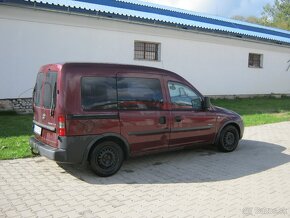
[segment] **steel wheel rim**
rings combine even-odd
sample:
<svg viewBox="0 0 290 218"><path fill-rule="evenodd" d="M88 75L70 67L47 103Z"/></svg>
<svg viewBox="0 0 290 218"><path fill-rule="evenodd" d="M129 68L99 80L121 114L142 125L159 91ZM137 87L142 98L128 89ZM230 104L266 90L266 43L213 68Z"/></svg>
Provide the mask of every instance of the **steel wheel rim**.
<svg viewBox="0 0 290 218"><path fill-rule="evenodd" d="M116 165L117 161L117 155L113 148L107 147L103 149L99 152L99 153L97 157L97 162L99 166L103 169L107 169L112 167Z"/></svg>
<svg viewBox="0 0 290 218"><path fill-rule="evenodd" d="M230 132L226 132L223 138L223 142L225 143L223 143L225 148L232 149L234 147L236 140L235 134L234 133L229 131Z"/></svg>

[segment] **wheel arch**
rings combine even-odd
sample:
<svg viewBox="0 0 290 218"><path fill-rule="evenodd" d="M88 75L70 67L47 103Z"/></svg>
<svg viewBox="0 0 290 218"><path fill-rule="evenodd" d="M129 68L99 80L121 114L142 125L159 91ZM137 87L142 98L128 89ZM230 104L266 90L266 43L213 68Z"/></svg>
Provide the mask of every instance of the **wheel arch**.
<svg viewBox="0 0 290 218"><path fill-rule="evenodd" d="M219 129L215 139L214 144L217 144L219 140L220 136L221 133L224 128L231 125L237 128L239 136L240 139L241 137L241 129L238 123L233 121L228 121L224 123Z"/></svg>
<svg viewBox="0 0 290 218"><path fill-rule="evenodd" d="M94 138L91 142L87 147L84 158L83 159L84 161L88 161L91 153L95 147L96 146L100 143L106 141L111 141L115 142L120 145L120 146L124 153L124 158L127 159L129 158L130 154L130 147L126 139L120 135L112 133L111 134L109 133L110 134L105 134Z"/></svg>

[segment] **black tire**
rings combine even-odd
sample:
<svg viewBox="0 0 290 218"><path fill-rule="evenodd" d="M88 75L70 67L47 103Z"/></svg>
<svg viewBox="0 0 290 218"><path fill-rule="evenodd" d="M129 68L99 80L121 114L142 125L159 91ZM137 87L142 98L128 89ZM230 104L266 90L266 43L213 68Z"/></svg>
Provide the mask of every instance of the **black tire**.
<svg viewBox="0 0 290 218"><path fill-rule="evenodd" d="M103 177L107 177L112 175L116 173L120 168L123 162L124 158L124 154L122 148L116 143L112 141L105 141L98 144L96 145L93 150L90 156L90 164L93 171L99 176Z"/></svg>
<svg viewBox="0 0 290 218"><path fill-rule="evenodd" d="M227 126L223 129L222 130L220 134L217 146L218 150L222 151L223 152L230 152L234 151L237 147L239 142L239 134L237 128L231 125Z"/></svg>

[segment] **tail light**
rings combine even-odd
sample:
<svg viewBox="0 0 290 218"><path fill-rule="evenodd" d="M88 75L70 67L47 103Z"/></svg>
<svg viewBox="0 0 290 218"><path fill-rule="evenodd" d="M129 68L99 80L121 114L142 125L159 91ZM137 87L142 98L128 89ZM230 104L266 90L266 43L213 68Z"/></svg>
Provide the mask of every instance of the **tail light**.
<svg viewBox="0 0 290 218"><path fill-rule="evenodd" d="M58 132L59 136L64 136L66 135L65 120L65 116L61 115L58 117Z"/></svg>

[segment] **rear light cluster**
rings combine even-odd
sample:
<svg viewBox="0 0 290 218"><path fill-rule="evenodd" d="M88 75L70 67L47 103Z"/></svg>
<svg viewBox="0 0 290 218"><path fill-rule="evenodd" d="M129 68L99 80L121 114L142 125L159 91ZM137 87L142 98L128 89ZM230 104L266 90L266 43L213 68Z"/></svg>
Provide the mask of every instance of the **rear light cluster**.
<svg viewBox="0 0 290 218"><path fill-rule="evenodd" d="M58 132L59 136L64 136L66 135L65 120L65 116L61 115L58 117Z"/></svg>

